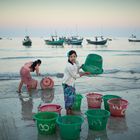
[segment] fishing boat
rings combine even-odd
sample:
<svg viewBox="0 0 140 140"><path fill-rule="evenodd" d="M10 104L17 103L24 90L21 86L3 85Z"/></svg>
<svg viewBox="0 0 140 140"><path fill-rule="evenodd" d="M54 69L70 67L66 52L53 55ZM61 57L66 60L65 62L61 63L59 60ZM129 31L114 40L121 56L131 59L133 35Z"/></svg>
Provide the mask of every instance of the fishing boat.
<svg viewBox="0 0 140 140"><path fill-rule="evenodd" d="M112 41L112 39L111 38L107 38L108 41Z"/></svg>
<svg viewBox="0 0 140 140"><path fill-rule="evenodd" d="M140 38L139 40L137 39L128 39L129 42L140 42Z"/></svg>
<svg viewBox="0 0 140 140"><path fill-rule="evenodd" d="M65 40L65 42L69 45L82 45L83 38L79 38L78 36L73 37L75 36L72 37Z"/></svg>
<svg viewBox="0 0 140 140"><path fill-rule="evenodd" d="M86 39L89 44L100 45L105 45L107 43L107 39L104 39L101 35L101 40L97 39L99 38L97 37L96 36L94 41L89 39Z"/></svg>
<svg viewBox="0 0 140 140"><path fill-rule="evenodd" d="M52 35L51 40L44 40L47 45L63 45L64 41L64 39L60 38L58 40L57 36L53 36Z"/></svg>
<svg viewBox="0 0 140 140"><path fill-rule="evenodd" d="M138 39L135 37L137 36L132 34L130 38L127 40L130 42L140 42L140 39Z"/></svg>
<svg viewBox="0 0 140 140"><path fill-rule="evenodd" d="M22 42L23 45L26 46L31 46L32 44L32 42L30 38L28 37L30 36L25 36L24 40Z"/></svg>

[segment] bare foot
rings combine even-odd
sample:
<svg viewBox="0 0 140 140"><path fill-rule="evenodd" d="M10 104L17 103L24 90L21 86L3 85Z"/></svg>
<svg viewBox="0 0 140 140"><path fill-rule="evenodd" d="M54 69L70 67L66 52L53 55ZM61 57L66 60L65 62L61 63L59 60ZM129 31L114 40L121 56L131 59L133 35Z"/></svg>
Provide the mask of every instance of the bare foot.
<svg viewBox="0 0 140 140"><path fill-rule="evenodd" d="M21 90L18 90L15 92L20 93L21 93Z"/></svg>
<svg viewBox="0 0 140 140"><path fill-rule="evenodd" d="M66 112L67 115L74 115L74 111L73 113L72 109L67 109Z"/></svg>

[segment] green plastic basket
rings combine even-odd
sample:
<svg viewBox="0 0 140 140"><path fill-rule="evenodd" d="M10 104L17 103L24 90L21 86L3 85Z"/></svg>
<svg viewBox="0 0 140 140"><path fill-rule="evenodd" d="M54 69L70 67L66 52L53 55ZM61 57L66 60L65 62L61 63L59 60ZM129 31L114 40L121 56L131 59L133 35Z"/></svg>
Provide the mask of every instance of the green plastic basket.
<svg viewBox="0 0 140 140"><path fill-rule="evenodd" d="M72 108L73 110L80 111L81 109L81 103L83 96L80 94L76 94L75 100L73 105Z"/></svg>
<svg viewBox="0 0 140 140"><path fill-rule="evenodd" d="M63 116L58 118L57 121L56 121L59 126L60 131L60 135L62 139L67 140L77 140L80 136L81 126L83 122L83 118L79 116L72 116L68 115L70 116Z"/></svg>
<svg viewBox="0 0 140 140"><path fill-rule="evenodd" d="M58 116L58 113L54 112L40 112L36 114L32 117L36 120L36 122L38 130L39 133L42 134L47 135L55 133L56 129L56 120Z"/></svg>
<svg viewBox="0 0 140 140"><path fill-rule="evenodd" d="M102 74L103 72L103 60L102 56L101 56L97 54L89 54L86 59L84 64L82 66L83 71L88 72L90 72L92 74Z"/></svg>
<svg viewBox="0 0 140 140"><path fill-rule="evenodd" d="M98 130L102 130L106 129L106 127L107 121L110 115L110 112L106 110L100 109L90 109L92 110L87 110L85 114L87 115L88 122L89 128L90 129L98 131Z"/></svg>
<svg viewBox="0 0 140 140"><path fill-rule="evenodd" d="M120 96L114 95L106 95L102 96L102 97L104 101L104 106L105 110L111 111L109 109L109 104L106 102L110 99L115 98L122 98Z"/></svg>

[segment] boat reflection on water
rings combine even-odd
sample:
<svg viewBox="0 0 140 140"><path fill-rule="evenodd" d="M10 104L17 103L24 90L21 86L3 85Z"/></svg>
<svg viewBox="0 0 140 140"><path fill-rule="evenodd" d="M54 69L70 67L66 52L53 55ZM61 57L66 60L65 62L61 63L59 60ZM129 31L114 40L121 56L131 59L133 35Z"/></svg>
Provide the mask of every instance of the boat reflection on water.
<svg viewBox="0 0 140 140"><path fill-rule="evenodd" d="M52 48L64 48L64 45L48 45Z"/></svg>

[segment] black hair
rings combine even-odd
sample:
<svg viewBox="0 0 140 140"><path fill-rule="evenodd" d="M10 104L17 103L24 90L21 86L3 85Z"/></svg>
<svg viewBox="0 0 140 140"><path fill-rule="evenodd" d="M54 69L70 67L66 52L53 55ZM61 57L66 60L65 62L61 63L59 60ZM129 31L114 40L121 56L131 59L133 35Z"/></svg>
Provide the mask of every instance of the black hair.
<svg viewBox="0 0 140 140"><path fill-rule="evenodd" d="M41 60L39 58L37 61L38 64L41 64Z"/></svg>
<svg viewBox="0 0 140 140"><path fill-rule="evenodd" d="M68 57L69 57L73 54L75 54L77 57L77 54L75 50L72 50L68 52Z"/></svg>
<svg viewBox="0 0 140 140"><path fill-rule="evenodd" d="M70 50L72 51L69 51L67 55L68 57L68 62L72 64L72 65L74 64L70 61L69 57L73 54L75 54L77 58L77 54L75 50Z"/></svg>
<svg viewBox="0 0 140 140"><path fill-rule="evenodd" d="M39 59L35 61L34 61L31 66L30 69L31 67L34 73L35 70L35 66L36 68L37 64L41 64L41 60Z"/></svg>
<svg viewBox="0 0 140 140"><path fill-rule="evenodd" d="M34 61L30 67L34 73L35 70L36 65L37 67L38 62L36 61Z"/></svg>

